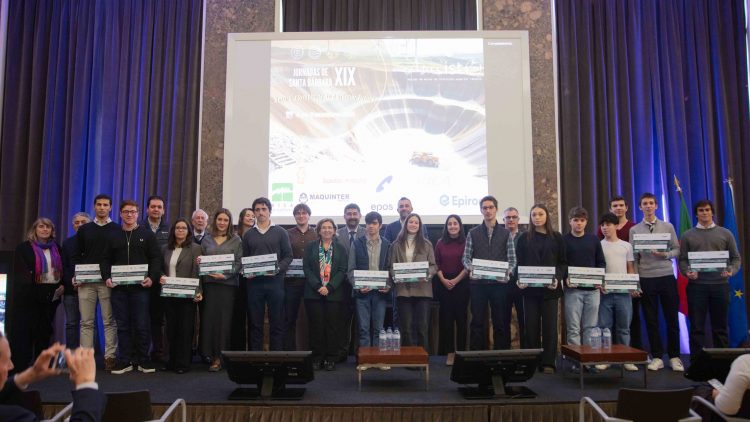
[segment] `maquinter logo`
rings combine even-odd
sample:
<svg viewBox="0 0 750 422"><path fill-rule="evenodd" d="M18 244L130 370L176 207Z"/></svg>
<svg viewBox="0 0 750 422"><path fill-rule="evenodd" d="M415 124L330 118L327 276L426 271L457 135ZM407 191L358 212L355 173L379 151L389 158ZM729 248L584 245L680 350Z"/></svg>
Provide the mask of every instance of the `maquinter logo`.
<svg viewBox="0 0 750 422"><path fill-rule="evenodd" d="M290 205L294 202L293 193L293 183L272 183L271 190L271 200L274 205Z"/></svg>

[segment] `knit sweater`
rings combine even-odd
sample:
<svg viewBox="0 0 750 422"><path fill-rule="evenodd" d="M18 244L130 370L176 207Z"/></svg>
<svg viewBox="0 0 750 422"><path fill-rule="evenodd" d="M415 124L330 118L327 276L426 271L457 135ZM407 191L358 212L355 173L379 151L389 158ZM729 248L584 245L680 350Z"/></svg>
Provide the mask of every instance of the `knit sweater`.
<svg viewBox="0 0 750 422"><path fill-rule="evenodd" d="M740 269L740 258L737 246L734 237L730 231L717 225L711 228L705 229L693 228L685 232L680 241L679 269L684 275L690 270L689 263L689 252L718 251L729 251L729 261L726 270L734 274ZM689 280L690 283L705 284L720 284L726 282L727 278L721 276L721 272L698 272L698 278L694 280Z"/></svg>
<svg viewBox="0 0 750 422"><path fill-rule="evenodd" d="M680 255L680 248L677 236L674 228L672 224L657 219L653 225L653 230L651 230L644 220L634 226L630 230L630 238L632 239L634 234L651 234L668 233L672 236L669 245L668 257L663 257L657 256L651 253L642 253L634 251L634 261L636 272L643 278L654 278L674 275L674 270L672 264L672 260Z"/></svg>

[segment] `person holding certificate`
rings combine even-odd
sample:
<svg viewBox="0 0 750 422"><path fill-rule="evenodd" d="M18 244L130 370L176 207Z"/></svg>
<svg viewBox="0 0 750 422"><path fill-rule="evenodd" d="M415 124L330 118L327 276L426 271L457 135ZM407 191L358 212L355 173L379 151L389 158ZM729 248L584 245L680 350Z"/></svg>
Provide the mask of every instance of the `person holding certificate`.
<svg viewBox="0 0 750 422"><path fill-rule="evenodd" d="M234 232L231 212L227 209L221 208L215 212L209 234L201 241L202 255L233 255L234 259L231 270L208 274L203 277L203 289L204 301L201 318L200 337L200 347L202 355L210 358L209 372L216 372L221 369L220 352L229 349L234 300L239 280L240 262L242 255L242 248L241 239Z"/></svg>
<svg viewBox="0 0 750 422"><path fill-rule="evenodd" d="M438 354L448 354L447 364L452 366L455 350L466 350L467 344L468 307L470 295L469 283L467 279L468 272L463 266L462 261L466 240L463 225L460 216L454 214L448 216L445 223L442 236L438 241L435 248L435 259L437 267L437 277L440 282L436 286L436 292L440 301L439 320L439 341Z"/></svg>
<svg viewBox="0 0 750 422"><path fill-rule="evenodd" d="M530 211L530 229L519 236L516 250L518 266L555 267L554 277L551 283L544 287L529 287L519 279L518 284L520 288L524 289L524 307L526 322L526 346L530 348L543 348L541 363L541 370L545 373L554 373L556 369L556 358L558 335L558 307L559 299L562 295L561 281L567 272L567 261L564 241L562 235L558 232L553 230L547 207L542 204L535 204Z"/></svg>
<svg viewBox="0 0 750 422"><path fill-rule="evenodd" d="M179 374L189 371L192 355L192 339L194 331L196 308L196 303L202 301L202 290L199 284L195 297L191 298L163 297L167 324L167 339L170 346L167 367ZM194 243L187 219L179 218L170 228L166 247L163 252L163 260L162 264L163 274L159 281L162 286L167 284L168 277L190 278L194 279L198 278L198 266L197 262L202 253L201 245Z"/></svg>
<svg viewBox="0 0 750 422"><path fill-rule="evenodd" d="M325 218L319 221L315 229L319 237L319 241L310 243L306 246L303 261L303 266L306 279L304 296L307 315L309 319L310 343L315 368L323 367L329 371L334 370L336 361L338 357L338 346L340 336L345 335L342 331L343 300L344 290L342 286L347 272L348 258L346 251L340 243L334 240L336 226L333 220L329 218Z"/></svg>
<svg viewBox="0 0 750 422"><path fill-rule="evenodd" d="M391 272L396 284L396 294L399 319L398 324L400 330L403 346L421 346L428 350L428 334L430 303L433 296L431 280L437 270L433 247L429 240L423 235L423 226L421 218L418 214L411 213L405 218L403 226L390 249ZM401 263L427 263L426 272L416 281L399 281L395 267Z"/></svg>
<svg viewBox="0 0 750 422"><path fill-rule="evenodd" d="M729 348L728 335L728 322L729 288L728 279L740 269L740 258L734 236L730 231L715 224L713 220L714 210L713 202L703 199L695 204L694 211L698 221L696 226L683 234L680 243L679 269L689 280L687 288L688 314L690 321L690 347L691 362L704 347L705 327L706 317L710 314L713 348ZM703 252L700 261L696 258L690 259L697 252Z"/></svg>
<svg viewBox="0 0 750 422"><path fill-rule="evenodd" d="M60 247L55 240L55 226L49 218L39 218L32 225L27 234L27 239L16 248L14 265L15 287L11 301L15 303L16 314L14 320L16 325L11 333L17 351L13 358L20 370L24 369L44 350L49 346L55 313L64 289L62 284L63 268Z"/></svg>

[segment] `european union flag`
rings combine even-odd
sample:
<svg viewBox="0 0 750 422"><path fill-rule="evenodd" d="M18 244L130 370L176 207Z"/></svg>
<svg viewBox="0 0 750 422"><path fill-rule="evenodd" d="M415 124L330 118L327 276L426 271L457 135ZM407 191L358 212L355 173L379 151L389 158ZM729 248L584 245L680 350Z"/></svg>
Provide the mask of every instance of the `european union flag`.
<svg viewBox="0 0 750 422"><path fill-rule="evenodd" d="M730 347L738 347L744 343L748 338L748 325L745 301L745 292L743 280L743 271L741 267L729 280L730 288L729 321L729 339ZM733 188L731 178L725 182L725 219L724 224L725 228L731 231L737 243L739 243L739 239L735 212Z"/></svg>

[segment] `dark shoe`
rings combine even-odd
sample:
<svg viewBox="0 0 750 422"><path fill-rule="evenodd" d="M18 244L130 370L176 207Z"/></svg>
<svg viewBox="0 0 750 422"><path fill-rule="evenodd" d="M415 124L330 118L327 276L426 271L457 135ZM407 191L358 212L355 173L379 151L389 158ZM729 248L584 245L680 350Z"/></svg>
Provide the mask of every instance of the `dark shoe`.
<svg viewBox="0 0 750 422"><path fill-rule="evenodd" d="M324 361L324 364L323 364L326 371L333 371L335 368L335 362L333 361Z"/></svg>
<svg viewBox="0 0 750 422"><path fill-rule="evenodd" d="M143 373L152 373L156 372L156 369L154 365L150 362L142 362L138 364L138 370Z"/></svg>
<svg viewBox="0 0 750 422"><path fill-rule="evenodd" d="M105 370L106 372L110 372L115 369L116 365L116 359L112 357L107 357L109 358L105 358Z"/></svg>
<svg viewBox="0 0 750 422"><path fill-rule="evenodd" d="M123 374L127 372L133 371L133 365L130 363L119 363L121 364L116 364L114 368L111 370L111 374L119 375Z"/></svg>

